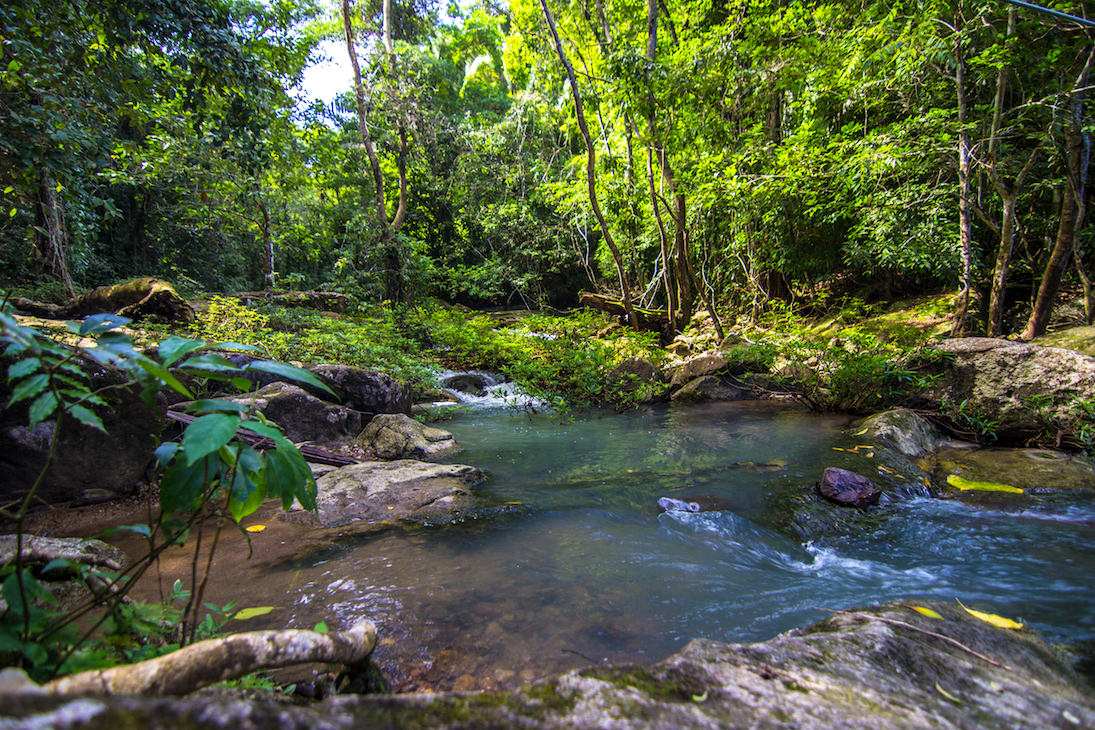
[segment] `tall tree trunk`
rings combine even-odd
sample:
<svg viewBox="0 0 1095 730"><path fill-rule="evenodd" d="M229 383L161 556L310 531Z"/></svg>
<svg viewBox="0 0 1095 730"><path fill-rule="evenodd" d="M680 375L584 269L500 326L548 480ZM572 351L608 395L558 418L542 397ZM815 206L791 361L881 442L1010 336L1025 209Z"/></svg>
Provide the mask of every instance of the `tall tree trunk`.
<svg viewBox="0 0 1095 730"><path fill-rule="evenodd" d="M967 127L967 104L965 84L966 62L960 39L955 41L956 85L959 131L958 140L959 222L959 241L961 261L960 289L955 308L954 320L951 332L951 337L962 337L968 333L968 322L970 298L972 289L972 254L971 215L972 209L970 167L971 156L969 131Z"/></svg>
<svg viewBox="0 0 1095 730"><path fill-rule="evenodd" d="M45 246L46 258L52 271L62 279L71 297L76 297L67 259L67 237L63 222L60 202L57 197L57 186L48 168L43 166L40 173L39 190L40 213L45 233Z"/></svg>
<svg viewBox="0 0 1095 730"><path fill-rule="evenodd" d="M596 193L596 149L590 135L586 121L582 99L573 67L566 55L556 28L554 19L545 0L539 1L559 58L567 75L575 105L576 119L585 143L587 155L587 184L590 203L606 244L609 248L616 266L621 290L621 298L630 324L634 329L639 329L639 323L631 301L630 289L624 260L612 237L611 232L603 216Z"/></svg>
<svg viewBox="0 0 1095 730"><path fill-rule="evenodd" d="M988 337L1000 337L1003 333L1003 320L1005 304L1005 291L1010 269L1010 262L1013 250L1018 196L1025 178L1033 166L1040 148L1034 148L1022 169L1010 186L1005 182L996 169L995 162L990 162L989 175L1001 198L1004 205L1000 227L1000 241L993 273L992 285L989 304Z"/></svg>
<svg viewBox="0 0 1095 730"><path fill-rule="evenodd" d="M375 215L380 228L379 244L382 262L385 270L385 296L389 301L398 302L404 299L403 253L397 235L405 219L407 208L408 189L406 168L407 146L407 134L400 109L399 137L400 143L397 165L399 181L399 195L396 211L392 220L388 221L383 175L368 127L366 98L359 63L354 45L350 0L342 0L342 11L347 48L353 72L356 110L358 119L359 137L368 157L374 184ZM384 0L382 38L391 82L395 83L395 57L392 36L391 0Z"/></svg>
<svg viewBox="0 0 1095 730"><path fill-rule="evenodd" d="M675 293L667 298L672 323L675 331L683 330L691 317L694 305L694 294L692 283L694 279L685 229L687 218L686 198L679 190L658 126L656 104L652 90L647 94L648 116L648 145L656 150L663 183L674 197L674 209L670 212L675 224L672 250L667 251L668 247L664 241L664 230L660 231L663 237L662 253L668 291L671 279L675 286ZM658 7L656 0L647 0L647 33L646 56L648 63L653 64L657 57ZM657 217L658 197L653 188L653 179L651 175L651 190L652 204Z"/></svg>
<svg viewBox="0 0 1095 730"><path fill-rule="evenodd" d="M266 201L260 196L257 203L261 214L260 228L263 241L264 263L264 275L267 290L272 290L276 288L275 256L269 211Z"/></svg>
<svg viewBox="0 0 1095 730"><path fill-rule="evenodd" d="M1086 182L1089 156L1085 141L1083 128L1084 116L1084 98L1087 78L1095 53L1095 46L1089 52L1086 62L1077 79L1070 95L1069 112L1070 119L1066 135L1068 152L1065 184L1058 230L1054 246L1044 271L1033 310L1021 335L1022 339L1029 340L1044 334L1050 318L1062 278L1069 262L1069 258L1078 247L1078 239L1086 210Z"/></svg>

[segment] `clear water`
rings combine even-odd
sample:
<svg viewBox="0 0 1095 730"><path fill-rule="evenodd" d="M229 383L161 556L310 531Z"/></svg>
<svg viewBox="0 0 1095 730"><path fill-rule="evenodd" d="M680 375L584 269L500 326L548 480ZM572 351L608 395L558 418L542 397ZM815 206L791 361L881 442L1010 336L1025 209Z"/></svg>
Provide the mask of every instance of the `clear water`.
<svg viewBox="0 0 1095 730"><path fill-rule="evenodd" d="M491 477L481 490L485 503L512 508L511 514L446 530L383 534L256 576L270 600L288 601L276 624L309 627L323 619L336 628L367 617L379 624L381 641L376 657L398 688L495 688L590 663L658 660L698 636L733 642L760 640L825 617L816 607L840 608L903 599L961 600L968 605L1025 620L1056 641L1095 636L1095 507L1020 499L1013 510L988 510L943 500L917 499L885 505L887 516L866 534L852 534L817 547L793 540L769 507L770 495L817 481L824 466L864 467L859 456L832 449L850 443L843 433L847 421L764 404L723 404L617 415L586 415L563 423L559 417L498 409L468 413L444 424L466 448L455 460L482 467ZM658 513L657 499L698 495L719 496L728 510L699 513Z"/></svg>

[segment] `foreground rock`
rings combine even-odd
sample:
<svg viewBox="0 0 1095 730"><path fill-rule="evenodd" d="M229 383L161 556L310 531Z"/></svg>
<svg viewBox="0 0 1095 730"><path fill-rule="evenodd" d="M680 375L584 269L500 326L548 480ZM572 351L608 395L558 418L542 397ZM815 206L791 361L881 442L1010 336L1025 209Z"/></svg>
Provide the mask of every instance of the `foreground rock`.
<svg viewBox="0 0 1095 730"><path fill-rule="evenodd" d="M1074 438L1082 423L1080 412L1083 401L1095 398L1095 358L1070 350L1019 343L989 338L962 338L940 342L935 349L952 356L941 364L942 382L930 395L937 400L948 399L952 404L965 403L966 410L977 417L997 422L996 432L1000 436L1014 441L1035 437L1049 440Z"/></svg>
<svg viewBox="0 0 1095 730"><path fill-rule="evenodd" d="M996 629L950 604L925 604L942 614L943 620L924 617L907 607L895 604L837 615L817 625L784 634L766 642L739 646L698 639L670 658L650 666L600 667L577 671L508 693L371 696L346 696L299 708L272 699L251 701L198 696L176 699L117 697L68 700L27 693L0 698L0 712L44 726L63 722L70 728L173 727L252 729L256 728L456 727L565 728L796 728L802 730L838 728L1082 728L1095 726L1095 692L1033 632Z"/></svg>
<svg viewBox="0 0 1095 730"><path fill-rule="evenodd" d="M339 527L352 524L356 530L368 530L401 521L423 524L444 524L452 522L473 506L474 500L469 488L483 481L485 475L473 466L449 464L433 464L406 459L387 462L366 462L340 468L326 474L317 480L318 495L317 500L318 511L315 515L298 508L286 515L292 521L326 527Z"/></svg>
<svg viewBox="0 0 1095 730"><path fill-rule="evenodd" d="M67 416L63 419L52 463L36 494L35 508L42 501L50 504L100 502L133 494L144 479L164 424L160 409L151 407L139 398L137 388L119 387L104 393L109 406L97 409L106 433L85 425ZM56 423L50 418L29 429L27 400L7 408L11 392L5 378L0 378L0 503L23 499L38 477L49 453ZM126 379L122 374L87 360L77 360L88 373L92 390L125 384Z"/></svg>
<svg viewBox="0 0 1095 730"><path fill-rule="evenodd" d="M403 414L381 414L374 417L355 441L356 445L372 451L378 458L391 460L398 459L429 459L459 450L458 446L451 433L425 425Z"/></svg>

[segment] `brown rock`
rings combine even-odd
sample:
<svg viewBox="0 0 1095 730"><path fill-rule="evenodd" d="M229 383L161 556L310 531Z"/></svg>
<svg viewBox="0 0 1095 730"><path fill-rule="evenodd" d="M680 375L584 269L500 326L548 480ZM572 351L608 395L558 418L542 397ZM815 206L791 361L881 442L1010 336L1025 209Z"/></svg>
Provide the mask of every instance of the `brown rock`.
<svg viewBox="0 0 1095 730"><path fill-rule="evenodd" d="M830 501L843 506L862 507L877 504L882 491L867 478L854 472L834 467L829 467L824 470L822 478L818 488L819 494Z"/></svg>

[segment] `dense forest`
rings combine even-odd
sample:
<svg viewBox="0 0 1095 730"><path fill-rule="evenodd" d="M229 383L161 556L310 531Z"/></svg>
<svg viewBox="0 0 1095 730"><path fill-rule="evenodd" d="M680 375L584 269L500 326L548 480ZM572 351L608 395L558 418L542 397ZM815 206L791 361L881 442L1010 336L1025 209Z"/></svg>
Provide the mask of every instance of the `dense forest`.
<svg viewBox="0 0 1095 730"><path fill-rule="evenodd" d="M1040 335L1061 287L1085 294L1090 322L1095 243L1084 223L1090 150L1093 28L1077 19L1089 10L1074 0L1047 2L1059 15L999 2L935 0L848 3L777 0L619 1L489 0L441 5L431 0L382 0L326 6L307 0L24 0L0 8L0 286L36 284L43 297L139 275L161 275L184 289L223 291L267 287L332 289L362 300L401 302L432 295L472 305L570 306L581 289L623 293L623 306L665 307L679 328L700 307L752 313L820 290L891 293L929 287L958 289L955 332ZM302 101L299 78L323 51L350 55L353 90L331 104Z"/></svg>

